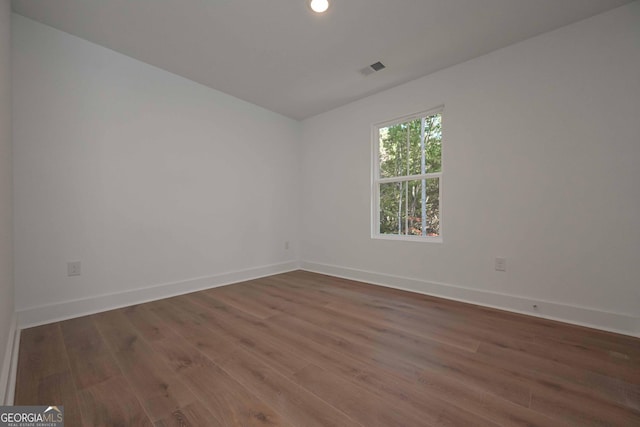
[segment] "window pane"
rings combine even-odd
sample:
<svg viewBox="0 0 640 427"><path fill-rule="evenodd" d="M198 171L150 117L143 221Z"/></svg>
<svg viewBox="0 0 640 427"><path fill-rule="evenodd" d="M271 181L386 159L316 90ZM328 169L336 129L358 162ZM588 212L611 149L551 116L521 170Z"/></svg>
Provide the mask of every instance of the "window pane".
<svg viewBox="0 0 640 427"><path fill-rule="evenodd" d="M440 192L440 178L433 178L429 179L426 179L425 192L425 236L440 236L440 202L439 198Z"/></svg>
<svg viewBox="0 0 640 427"><path fill-rule="evenodd" d="M441 172L442 170L442 149L441 145L442 139L442 118L441 114L436 114L425 118L425 161L426 173Z"/></svg>
<svg viewBox="0 0 640 427"><path fill-rule="evenodd" d="M383 178L402 176L407 175L408 161L407 144L410 139L410 130L406 122L395 125L379 129L379 150L380 176Z"/></svg>
<svg viewBox="0 0 640 427"><path fill-rule="evenodd" d="M424 180L412 180L400 182L380 184L380 219L379 230L380 234L410 235L423 236L439 236L439 178L431 178Z"/></svg>
<svg viewBox="0 0 640 427"><path fill-rule="evenodd" d="M379 153L378 151L380 177L385 178L420 174L441 171L441 141L442 137L441 124L441 113L431 116L416 119L379 129L378 139ZM421 138L424 138L424 147L421 142Z"/></svg>
<svg viewBox="0 0 640 427"><path fill-rule="evenodd" d="M387 183L380 185L380 234L417 235L421 235L421 231L420 224L421 220L420 215L421 181L403 181L405 182Z"/></svg>

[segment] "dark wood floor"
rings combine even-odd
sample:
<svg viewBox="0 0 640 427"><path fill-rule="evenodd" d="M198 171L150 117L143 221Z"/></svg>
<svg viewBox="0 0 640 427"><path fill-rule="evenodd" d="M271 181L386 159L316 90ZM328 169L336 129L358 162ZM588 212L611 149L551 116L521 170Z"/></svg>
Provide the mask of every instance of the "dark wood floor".
<svg viewBox="0 0 640 427"><path fill-rule="evenodd" d="M16 404L64 404L67 426L364 426L602 426L640 426L640 340L628 337L330 277L298 271L34 328L22 331Z"/></svg>

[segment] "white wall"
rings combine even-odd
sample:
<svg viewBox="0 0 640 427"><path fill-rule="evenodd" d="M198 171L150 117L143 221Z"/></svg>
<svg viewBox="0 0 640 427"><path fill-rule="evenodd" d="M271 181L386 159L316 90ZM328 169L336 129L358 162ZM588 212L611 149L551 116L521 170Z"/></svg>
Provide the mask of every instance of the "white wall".
<svg viewBox="0 0 640 427"><path fill-rule="evenodd" d="M25 325L135 302L254 276L294 268L297 255L298 184L296 163L300 126L297 122L28 19L13 14L15 237L15 258L16 304ZM67 277L66 262L81 260L82 276ZM291 241L290 250L285 250L284 241Z"/></svg>
<svg viewBox="0 0 640 427"><path fill-rule="evenodd" d="M23 326L292 268L300 256L303 268L526 312L537 302L540 315L636 334L640 333L640 192L636 189L640 178L640 76L640 2L543 35L299 123L14 14L13 18L15 235L16 304ZM443 245L370 240L370 174L371 124L445 104L444 241ZM66 277L66 261L82 260L83 276ZM498 255L508 257L507 273L493 271L493 258Z"/></svg>
<svg viewBox="0 0 640 427"><path fill-rule="evenodd" d="M639 334L640 289L640 1L486 55L310 119L303 122L303 189L301 235L303 268L362 279L527 312L536 301L540 306L540 315ZM371 124L435 107L444 104L443 245L370 239ZM493 259L497 256L507 256L507 273L494 272Z"/></svg>
<svg viewBox="0 0 640 427"><path fill-rule="evenodd" d="M5 384L7 379L9 363L12 319L14 312L13 261L12 248L12 165L11 134L11 92L10 37L11 14L9 0L0 0L0 404L4 404Z"/></svg>

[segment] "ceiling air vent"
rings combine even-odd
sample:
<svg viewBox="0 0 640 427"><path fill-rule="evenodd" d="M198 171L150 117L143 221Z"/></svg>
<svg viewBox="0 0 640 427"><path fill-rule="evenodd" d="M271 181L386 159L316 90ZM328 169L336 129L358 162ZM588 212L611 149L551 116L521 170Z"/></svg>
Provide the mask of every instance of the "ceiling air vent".
<svg viewBox="0 0 640 427"><path fill-rule="evenodd" d="M368 66L363 69L360 70L360 73L366 76L383 69L387 67L379 61L375 63Z"/></svg>

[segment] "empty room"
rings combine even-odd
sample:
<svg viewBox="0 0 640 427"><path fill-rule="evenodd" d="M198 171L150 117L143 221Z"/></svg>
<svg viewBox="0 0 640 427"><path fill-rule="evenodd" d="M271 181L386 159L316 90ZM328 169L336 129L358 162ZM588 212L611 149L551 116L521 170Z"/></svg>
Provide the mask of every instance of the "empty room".
<svg viewBox="0 0 640 427"><path fill-rule="evenodd" d="M0 0L0 426L285 426L289 427L488 426L640 426L640 0Z"/></svg>

